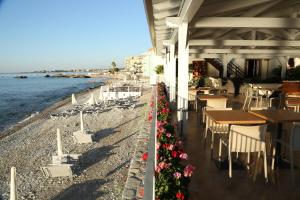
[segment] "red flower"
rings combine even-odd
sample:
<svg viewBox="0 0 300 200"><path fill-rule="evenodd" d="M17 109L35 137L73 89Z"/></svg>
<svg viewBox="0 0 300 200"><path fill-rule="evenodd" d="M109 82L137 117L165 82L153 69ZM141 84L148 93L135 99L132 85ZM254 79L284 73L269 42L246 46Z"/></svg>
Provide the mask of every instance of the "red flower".
<svg viewBox="0 0 300 200"><path fill-rule="evenodd" d="M178 153L176 152L178 151L172 151L171 154L173 158L176 158Z"/></svg>
<svg viewBox="0 0 300 200"><path fill-rule="evenodd" d="M148 158L148 153L146 152L147 153L143 153L142 158L143 161L146 161Z"/></svg>
<svg viewBox="0 0 300 200"><path fill-rule="evenodd" d="M184 194L180 192L177 192L176 194L176 198L180 200L184 200Z"/></svg>

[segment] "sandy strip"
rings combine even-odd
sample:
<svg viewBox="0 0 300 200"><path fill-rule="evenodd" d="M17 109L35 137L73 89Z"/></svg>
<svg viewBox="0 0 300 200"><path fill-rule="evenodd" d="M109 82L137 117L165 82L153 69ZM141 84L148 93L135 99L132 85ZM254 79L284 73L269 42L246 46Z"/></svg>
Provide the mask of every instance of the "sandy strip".
<svg viewBox="0 0 300 200"><path fill-rule="evenodd" d="M146 88L135 109L120 109L112 107L98 114L84 114L85 127L96 135L97 141L91 144L74 144L72 137L72 132L79 130L79 116L71 116L67 118L49 118L49 112L58 112L72 107L69 100L64 100L52 106L50 110L45 110L43 114L17 130L13 133L8 135L0 140L0 199L5 200L9 198L9 174L11 165L17 167L17 186L19 199L40 199L38 200L55 199L120 199L127 176L128 169L134 149L137 134L145 122L145 109L150 97L150 89ZM44 177L39 167L49 164L52 156L56 154L56 128L61 128L62 140L64 145L63 149L64 153L78 153L83 154L83 164L79 167L78 172L72 179L66 178L58 178L54 179ZM77 95L77 101L81 104L87 101L92 91ZM99 89L94 91L95 96L98 97Z"/></svg>

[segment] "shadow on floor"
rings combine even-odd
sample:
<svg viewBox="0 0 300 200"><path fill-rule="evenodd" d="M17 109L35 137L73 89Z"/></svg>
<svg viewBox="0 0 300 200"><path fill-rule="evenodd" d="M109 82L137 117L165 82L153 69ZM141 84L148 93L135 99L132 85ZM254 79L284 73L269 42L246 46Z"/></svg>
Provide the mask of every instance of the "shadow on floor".
<svg viewBox="0 0 300 200"><path fill-rule="evenodd" d="M106 177L107 177L113 174L119 170L123 167L130 163L131 160L130 159L126 161L119 165L115 168L111 170L111 171L107 173Z"/></svg>
<svg viewBox="0 0 300 200"><path fill-rule="evenodd" d="M93 179L95 180L91 180L81 183L75 184L66 189L53 198L52 200L82 200L95 199L99 198L105 194L107 194L106 193L100 190L100 187L110 181L101 180Z"/></svg>

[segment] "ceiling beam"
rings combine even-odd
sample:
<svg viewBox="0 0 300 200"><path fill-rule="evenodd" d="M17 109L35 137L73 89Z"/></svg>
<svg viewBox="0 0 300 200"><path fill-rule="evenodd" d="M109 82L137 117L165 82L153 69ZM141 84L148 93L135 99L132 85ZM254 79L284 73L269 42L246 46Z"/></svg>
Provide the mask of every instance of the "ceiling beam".
<svg viewBox="0 0 300 200"><path fill-rule="evenodd" d="M185 0L183 5L182 6L178 15L179 19L179 25L180 25L185 21L190 22L193 18L200 7L204 1L205 0ZM174 29L173 34L172 33L171 39L173 43L177 42L178 38L178 29Z"/></svg>
<svg viewBox="0 0 300 200"><path fill-rule="evenodd" d="M271 2L275 0L272 0L231 0L228 0L224 1L219 1L215 3L211 3L204 6L200 9L199 15L204 16L210 15L209 16L217 15L217 14L229 12L246 8L253 6L257 6L258 5L267 2Z"/></svg>
<svg viewBox="0 0 300 200"><path fill-rule="evenodd" d="M190 49L189 52L198 54L201 53L206 53L223 54L298 54L298 55L300 54L300 50L280 49Z"/></svg>
<svg viewBox="0 0 300 200"><path fill-rule="evenodd" d="M281 57L286 56L288 55L282 54L225 54L231 58L235 58L252 59L269 59ZM190 59L196 59L213 58L221 58L224 56L221 54L190 54ZM290 55L293 56L297 56L295 55Z"/></svg>
<svg viewBox="0 0 300 200"><path fill-rule="evenodd" d="M300 41L286 40L190 40L189 43L190 46L257 46L276 47L300 47Z"/></svg>
<svg viewBox="0 0 300 200"><path fill-rule="evenodd" d="M181 2L177 0L169 0L165 1L162 2L158 3L157 3L153 5L153 9L156 11L157 10L165 10L169 9L178 8L180 6Z"/></svg>
<svg viewBox="0 0 300 200"><path fill-rule="evenodd" d="M176 9L167 10L159 12L155 12L154 14L154 18L156 19L160 19L170 16L174 16L178 14L178 9L174 8Z"/></svg>
<svg viewBox="0 0 300 200"><path fill-rule="evenodd" d="M198 18L198 20L191 26L194 28L300 28L300 19L298 18L270 18L250 17L201 17L203 18Z"/></svg>

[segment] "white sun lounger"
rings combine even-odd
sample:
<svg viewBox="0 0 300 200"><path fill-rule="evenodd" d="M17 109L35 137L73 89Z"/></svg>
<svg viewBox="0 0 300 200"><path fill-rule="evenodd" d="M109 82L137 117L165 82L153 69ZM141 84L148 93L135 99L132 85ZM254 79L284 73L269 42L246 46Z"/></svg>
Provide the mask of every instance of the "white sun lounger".
<svg viewBox="0 0 300 200"><path fill-rule="evenodd" d="M84 131L83 133L80 129L80 131L73 132L73 137L75 142L78 143L90 143L94 142L92 140L92 135L90 134L88 134Z"/></svg>
<svg viewBox="0 0 300 200"><path fill-rule="evenodd" d="M41 168L42 170L42 171L46 177L53 177L51 178L58 177L72 177L73 174L72 171L73 164L48 164L50 165Z"/></svg>

